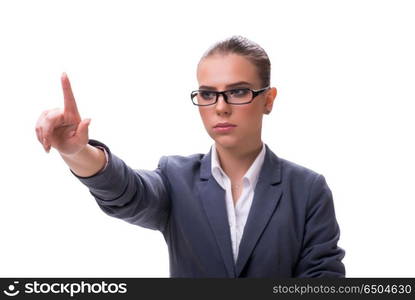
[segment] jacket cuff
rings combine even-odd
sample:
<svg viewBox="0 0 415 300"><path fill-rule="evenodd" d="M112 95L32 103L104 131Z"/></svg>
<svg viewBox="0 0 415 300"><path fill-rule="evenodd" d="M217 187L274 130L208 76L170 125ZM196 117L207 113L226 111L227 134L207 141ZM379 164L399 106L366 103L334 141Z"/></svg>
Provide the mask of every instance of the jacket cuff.
<svg viewBox="0 0 415 300"><path fill-rule="evenodd" d="M125 187L125 183L124 183L117 178L121 170L123 170L123 162L119 158L112 154L111 149L103 143L97 140L89 139L88 144L95 147L99 147L103 148L107 158L107 162L104 168L92 176L84 177L76 175L69 167L70 172L77 178L85 185L89 188L92 188L92 191L108 190L109 187L116 194L122 192Z"/></svg>

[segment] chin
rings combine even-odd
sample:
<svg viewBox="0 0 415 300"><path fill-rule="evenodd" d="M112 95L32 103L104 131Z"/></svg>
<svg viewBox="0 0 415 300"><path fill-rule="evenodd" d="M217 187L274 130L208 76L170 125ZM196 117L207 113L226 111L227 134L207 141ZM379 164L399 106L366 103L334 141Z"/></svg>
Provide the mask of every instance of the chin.
<svg viewBox="0 0 415 300"><path fill-rule="evenodd" d="M218 144L224 148L233 148L238 146L238 142L235 137L233 137L225 135L220 135L222 136L215 136L214 139L215 143Z"/></svg>

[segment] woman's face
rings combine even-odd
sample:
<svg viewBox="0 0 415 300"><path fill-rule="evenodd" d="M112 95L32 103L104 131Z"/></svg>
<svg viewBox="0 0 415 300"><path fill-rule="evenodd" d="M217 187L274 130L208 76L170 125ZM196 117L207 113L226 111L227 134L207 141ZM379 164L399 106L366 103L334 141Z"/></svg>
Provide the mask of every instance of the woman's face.
<svg viewBox="0 0 415 300"><path fill-rule="evenodd" d="M276 89L272 88L256 96L251 103L242 105L234 105L228 104L224 101L223 96L219 96L218 102L210 106L199 106L199 110L202 120L207 131L210 136L216 143L225 148L250 147L257 147L261 140L262 116L272 111L273 102L276 96ZM197 79L199 83L199 89L222 91L242 87L247 87L254 90L264 88L261 84L256 67L248 60L244 57L236 54L229 54L223 55L218 54L202 59L197 67ZM231 130L221 131L214 128L217 123L227 122L236 125ZM235 84L242 81L248 83L242 84Z"/></svg>

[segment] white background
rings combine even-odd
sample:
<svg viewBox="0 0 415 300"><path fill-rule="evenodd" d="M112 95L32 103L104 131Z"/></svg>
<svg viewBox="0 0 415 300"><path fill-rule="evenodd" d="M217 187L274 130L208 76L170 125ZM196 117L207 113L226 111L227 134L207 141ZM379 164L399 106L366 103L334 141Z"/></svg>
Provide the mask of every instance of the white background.
<svg viewBox="0 0 415 300"><path fill-rule="evenodd" d="M264 118L263 139L277 155L312 169L324 175L333 193L337 218L341 229L339 245L346 250L345 263L347 277L415 277L414 208L415 195L414 186L415 154L414 131L415 72L414 45L415 11L411 1L121 1L0 1L0 89L1 113L0 276L44 276L57 277L78 276L169 277L167 246L160 232L142 228L108 216L101 211L86 187L73 176L54 148L47 155L36 138L35 124L42 110L63 106L60 76L63 71L68 72L82 118L92 118L89 137L102 141L131 167L154 170L162 155L206 153L213 142L205 131L196 107L191 104L189 92L197 87L196 65L203 52L214 42L238 33L258 43L267 51L272 63L272 85L278 88L278 94L272 113Z"/></svg>

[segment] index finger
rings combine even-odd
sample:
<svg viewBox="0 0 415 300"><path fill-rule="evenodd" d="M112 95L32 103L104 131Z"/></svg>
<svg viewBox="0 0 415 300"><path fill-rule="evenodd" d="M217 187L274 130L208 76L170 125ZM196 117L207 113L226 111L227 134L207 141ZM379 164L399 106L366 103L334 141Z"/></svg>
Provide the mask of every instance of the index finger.
<svg viewBox="0 0 415 300"><path fill-rule="evenodd" d="M69 79L66 73L64 72L61 77L61 81L64 97L64 114L69 113L71 113L76 116L79 116L79 114L74 96L71 87Z"/></svg>

